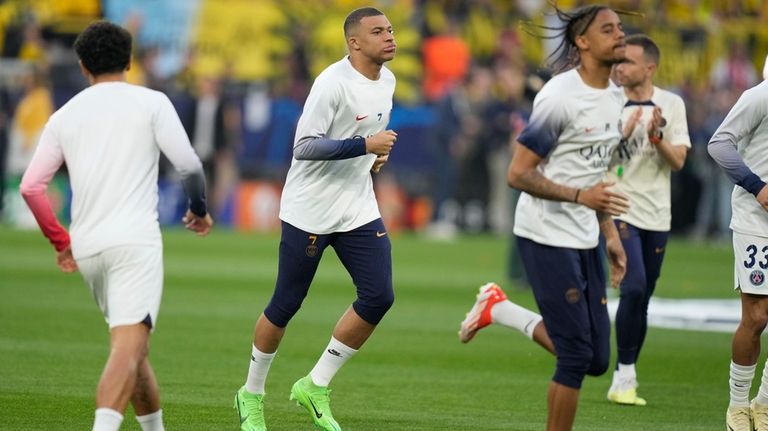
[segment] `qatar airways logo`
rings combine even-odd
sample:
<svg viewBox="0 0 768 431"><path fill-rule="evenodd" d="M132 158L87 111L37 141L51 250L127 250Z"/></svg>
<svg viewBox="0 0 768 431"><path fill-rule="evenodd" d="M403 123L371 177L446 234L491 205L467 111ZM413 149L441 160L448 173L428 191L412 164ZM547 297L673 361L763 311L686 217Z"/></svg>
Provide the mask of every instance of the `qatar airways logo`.
<svg viewBox="0 0 768 431"><path fill-rule="evenodd" d="M586 163L595 168L607 168L611 160L615 147L613 144L602 143L600 144L593 144L589 146L582 147L579 151L579 155L586 161Z"/></svg>

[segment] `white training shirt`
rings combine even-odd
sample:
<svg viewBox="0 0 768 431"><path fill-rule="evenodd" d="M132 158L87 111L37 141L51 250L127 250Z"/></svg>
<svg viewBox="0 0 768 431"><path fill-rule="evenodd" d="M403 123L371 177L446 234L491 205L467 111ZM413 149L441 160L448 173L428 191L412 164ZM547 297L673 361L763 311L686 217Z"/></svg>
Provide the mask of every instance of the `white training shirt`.
<svg viewBox="0 0 768 431"><path fill-rule="evenodd" d="M768 176L768 81L764 81L756 86L745 91L728 114L711 139L708 148L710 154L725 170L729 176L738 186L734 187L732 195L732 216L730 226L734 232L764 237L768 237L768 212L756 201L755 194L759 192Z"/></svg>
<svg viewBox="0 0 768 431"><path fill-rule="evenodd" d="M588 188L602 181L614 150L620 140L619 126L622 103L621 90L612 83L605 89L595 89L585 84L575 68L554 77L547 82L535 98L530 122L518 139L521 144L531 149L544 159L537 169L547 178L555 183L580 188ZM595 211L581 204L540 199L523 192L516 208L514 234L542 244L558 247L580 249L590 249L598 246L599 228Z"/></svg>
<svg viewBox="0 0 768 431"><path fill-rule="evenodd" d="M370 170L376 158L375 154L366 154L362 156L339 160L298 160L294 157L288 173L281 200L280 219L304 231L320 234L349 231L381 217L374 193ZM384 130L389 122L396 77L386 67L382 67L379 79L374 81L367 78L351 66L350 60L346 57L326 68L315 80L297 126L294 147L305 138L346 139L356 137L367 137Z"/></svg>
<svg viewBox="0 0 768 431"><path fill-rule="evenodd" d="M157 210L158 200L158 165L160 150L164 153L183 177L196 173L202 174L202 165L193 150L176 112L169 99L163 93L122 82L104 82L87 88L75 96L51 116L42 134L35 157L25 176L26 188L51 178L62 163L66 163L73 195L71 210L72 223L70 227L72 249L75 259L92 256L108 248L124 245L143 245L162 246Z"/></svg>
<svg viewBox="0 0 768 431"><path fill-rule="evenodd" d="M624 98L625 106L622 112L622 123L626 124L638 108L642 110L642 116L627 140L622 143L614 153L612 162L607 174L607 180L617 183L613 190L628 196L630 205L628 212L615 218L642 229L653 231L669 231L671 227L671 196L670 187L671 167L654 145L650 143L647 131L648 124L652 119L654 106L659 106L667 124L661 129L664 137L672 146L683 146L690 148L691 144L687 124L685 106L681 97L668 91L655 87L650 102L631 102Z"/></svg>

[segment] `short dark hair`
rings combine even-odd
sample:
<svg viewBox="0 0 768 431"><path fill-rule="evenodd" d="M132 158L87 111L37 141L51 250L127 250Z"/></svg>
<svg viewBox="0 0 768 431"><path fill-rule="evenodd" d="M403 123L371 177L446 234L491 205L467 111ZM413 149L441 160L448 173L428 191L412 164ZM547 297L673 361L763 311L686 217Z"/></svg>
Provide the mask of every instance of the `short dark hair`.
<svg viewBox="0 0 768 431"><path fill-rule="evenodd" d="M384 15L381 11L375 8L371 7L364 7L352 11L346 18L344 24L344 33L345 37L348 37L354 27L360 22L362 18L373 16L377 16Z"/></svg>
<svg viewBox="0 0 768 431"><path fill-rule="evenodd" d="M657 65L659 64L660 58L660 50L654 41L648 36L644 34L633 34L625 38L625 44L630 45L639 46L643 48L645 59Z"/></svg>
<svg viewBox="0 0 768 431"><path fill-rule="evenodd" d="M79 34L74 43L74 49L83 65L94 76L110 73L121 72L127 68L130 62L132 46L132 36L126 29L107 21L98 21L89 25L84 31Z"/></svg>

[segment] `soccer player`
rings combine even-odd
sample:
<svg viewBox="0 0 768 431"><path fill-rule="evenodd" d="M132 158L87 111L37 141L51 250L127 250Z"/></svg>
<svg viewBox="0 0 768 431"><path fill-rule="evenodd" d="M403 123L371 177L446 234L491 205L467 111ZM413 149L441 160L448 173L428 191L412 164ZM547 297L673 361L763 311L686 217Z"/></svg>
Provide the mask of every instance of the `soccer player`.
<svg viewBox="0 0 768 431"><path fill-rule="evenodd" d="M690 145L685 108L682 97L654 86L653 79L660 57L658 46L646 35L638 34L626 37L626 58L614 68L616 81L624 88L625 104L622 113L623 137L607 176L609 181L615 182L614 190L627 196L632 204L627 213L614 218L627 258L627 271L620 288L620 299L615 321L618 356L617 365L607 397L612 402L628 405L646 405L645 400L637 396L637 379L635 367L647 330L647 313L649 301L659 277L671 223L670 172L682 169Z"/></svg>
<svg viewBox="0 0 768 431"><path fill-rule="evenodd" d="M613 65L623 61L625 53L624 33L618 14L606 7L593 4L568 13L556 9L563 23L560 59L573 60L570 69L553 77L536 96L529 124L518 138L508 173L508 184L523 191L516 209L514 232L518 238L518 246L541 316L509 302L497 285L491 283L482 287L475 303L461 326L460 341L469 341L480 328L494 322L515 328L525 333L557 356L556 369L548 390L547 430L570 430L574 422L581 385L585 375L601 375L608 369L610 349L610 323L606 306L605 279L598 244L600 231L605 235L607 252L611 265L611 283L615 288L624 276L626 259L617 231L611 217L625 212L628 205L625 196L610 190L611 183L602 181L614 150L622 137L619 127L622 104L621 91L609 79Z"/></svg>
<svg viewBox="0 0 768 431"><path fill-rule="evenodd" d="M280 214L282 228L277 279L273 296L256 323L250 365L246 383L236 394L235 403L243 431L264 430L263 402L265 378L288 323L302 305L325 248L331 245L351 276L358 296L336 324L330 341L311 372L293 385L289 396L306 409L316 425L325 430L341 430L329 407L329 383L341 366L359 350L393 303L391 245L380 215L373 189L371 172L377 172L386 161L396 139L396 133L385 129L389 120L395 83L394 75L383 65L394 58L396 47L392 26L384 14L376 9L367 7L351 11L343 24L349 54L323 71L315 80L298 123L294 142L293 159L282 194Z"/></svg>
<svg viewBox="0 0 768 431"><path fill-rule="evenodd" d="M193 150L170 100L162 93L125 83L125 72L129 69L132 39L126 30L112 23L101 21L89 25L77 38L74 45L82 72L91 84L51 116L42 133L37 150L22 179L21 192L44 234L56 249L58 266L65 272L80 271L110 327L110 354L97 388L94 431L111 431L119 429L126 406L130 400L143 431L163 430L157 381L148 358L149 338L156 325L163 285L162 244L157 212L158 198L157 183L159 155L161 150L180 172L190 201L189 208L183 220L188 229L202 236L208 233L213 223L206 207L205 182L201 163ZM63 163L67 165L73 195L71 237L58 221L45 194L48 183Z"/></svg>
<svg viewBox="0 0 768 431"><path fill-rule="evenodd" d="M739 291L742 305L741 320L733 338L729 380L730 400L726 415L726 427L731 431L768 430L768 361L763 371L761 384L756 397L749 403L750 390L760 352L760 338L768 322L768 284L765 279L768 267L768 188L763 178L768 178L768 81L764 81L756 86L745 91L730 111L708 144L708 152L736 185L732 194L732 216L730 224L733 234L735 289Z"/></svg>

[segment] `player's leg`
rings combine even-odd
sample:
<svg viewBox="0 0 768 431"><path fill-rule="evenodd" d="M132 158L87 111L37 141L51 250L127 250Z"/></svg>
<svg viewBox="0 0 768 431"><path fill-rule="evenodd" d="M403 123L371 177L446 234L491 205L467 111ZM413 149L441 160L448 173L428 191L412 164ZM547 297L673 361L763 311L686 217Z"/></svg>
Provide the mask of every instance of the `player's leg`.
<svg viewBox="0 0 768 431"><path fill-rule="evenodd" d="M138 366L136 383L134 391L131 397L131 403L134 409L137 420L140 424L142 431L164 431L162 416L162 411L160 408L159 389L155 374L147 356Z"/></svg>
<svg viewBox="0 0 768 431"><path fill-rule="evenodd" d="M644 343L647 332L647 325L648 309L651 297L655 291L656 284L660 275L669 235L669 232L647 231L643 231L642 241L646 276L646 286L641 323L642 323L637 355L635 362L636 362Z"/></svg>
<svg viewBox="0 0 768 431"><path fill-rule="evenodd" d="M555 354L554 346L546 331L546 328L539 314L518 305L508 300L501 287L494 283L488 283L480 287L474 305L466 314L465 318L460 325L459 336L460 341L464 343L471 341L479 330L493 323L508 327L517 330L553 354Z"/></svg>
<svg viewBox="0 0 768 431"><path fill-rule="evenodd" d="M282 221L282 231L279 249L278 276L272 298L256 323L249 368L245 384L237 391L234 402L241 424L241 431L258 431L266 429L263 417L263 399L265 392L265 381L271 364L285 331L287 324L299 309L307 293L329 239L329 235L317 235L304 231Z"/></svg>
<svg viewBox="0 0 768 431"><path fill-rule="evenodd" d="M549 431L568 431L572 430L576 409L577 411L580 390L552 381L549 386L547 396L548 411L549 413L546 430Z"/></svg>
<svg viewBox="0 0 768 431"><path fill-rule="evenodd" d="M762 256L758 252L768 245L765 239L749 235L733 233L735 286L740 292L742 308L740 323L735 332L732 344L732 358L729 377L730 399L726 417L726 425L737 431L751 429L751 416L749 394L760 351L760 337L768 322L768 298L765 294L765 275L758 262Z"/></svg>
<svg viewBox="0 0 768 431"><path fill-rule="evenodd" d="M620 286L620 298L615 320L616 338L618 357L611 386L607 395L608 400L621 404L630 405L644 405L645 401L637 397L636 392L637 385L635 364L643 331L647 283L644 255L643 239L641 230L625 222L617 220L615 222L627 257L626 274Z"/></svg>
<svg viewBox="0 0 768 431"><path fill-rule="evenodd" d="M157 318L162 291L163 270L162 265L162 247L153 247L136 246L112 248L94 257L77 260L81 271L105 317L110 327L110 354L97 389L96 400L97 411L93 430L117 430L122 420L122 415L134 392L140 365L147 358L149 336Z"/></svg>
<svg viewBox="0 0 768 431"><path fill-rule="evenodd" d="M578 396L583 379L590 368L594 368L592 338L589 309L585 293L587 288L583 258L578 250L546 246L520 237L518 244L531 286L549 336L557 353L556 369L548 396L549 404L547 430L571 430L575 418Z"/></svg>
<svg viewBox="0 0 768 431"><path fill-rule="evenodd" d="M357 298L336 324L331 339L308 376L298 380L292 389L291 397L308 410L315 424L326 430L336 430L341 429L331 414L328 385L338 371L362 346L394 302L394 294L392 286L391 245L381 218L348 232L335 234L331 243L341 261L351 276L357 291Z"/></svg>
<svg viewBox="0 0 768 431"><path fill-rule="evenodd" d="M111 345L109 356L98 385L96 395L96 415L93 430L98 431L117 430L122 420L122 415L134 391L139 364L146 358L149 329L145 324L138 324L119 326L112 328L110 333ZM115 423L116 413L120 415L120 422Z"/></svg>

